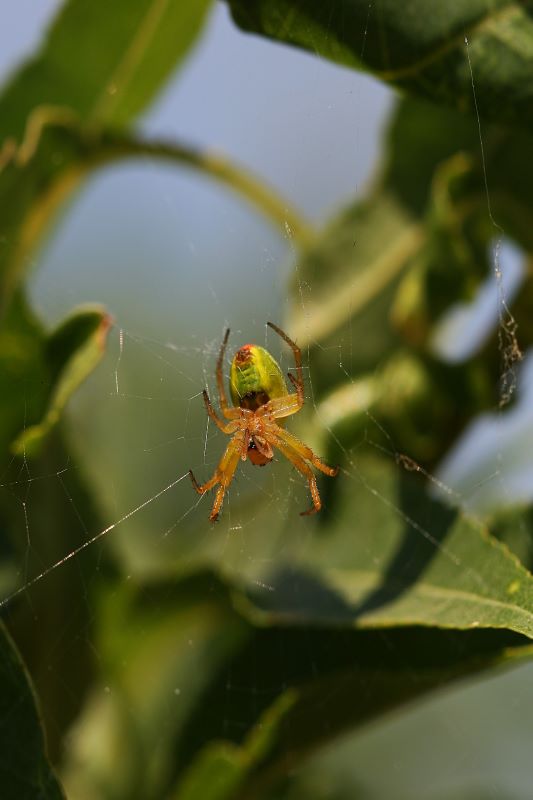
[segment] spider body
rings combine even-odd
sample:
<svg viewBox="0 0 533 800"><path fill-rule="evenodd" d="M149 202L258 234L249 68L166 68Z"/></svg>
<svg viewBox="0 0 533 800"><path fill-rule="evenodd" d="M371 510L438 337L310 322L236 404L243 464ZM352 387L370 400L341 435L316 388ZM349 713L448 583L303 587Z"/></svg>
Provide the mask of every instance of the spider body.
<svg viewBox="0 0 533 800"><path fill-rule="evenodd" d="M315 513L321 509L321 501L311 465L330 476L335 476L339 470L325 464L313 451L283 428L284 418L298 412L304 404L303 374L300 349L282 330L269 321L269 326L278 333L293 350L296 374L288 373L288 377L295 389L294 393L289 392L282 372L278 364L268 351L258 345L248 344L238 349L232 361L230 375L230 395L234 407L228 405L224 384L222 370L225 351L230 331L226 331L217 362L216 376L221 410L227 422L222 421L213 407L205 390L203 396L208 415L223 432L232 436L213 476L205 484L199 485L192 472L188 471L195 489L201 495L218 485L217 492L210 516L211 521L217 521L225 493L232 480L239 460L249 459L254 465L263 466L272 461L275 447L307 478L313 501L312 507L304 515Z"/></svg>
<svg viewBox="0 0 533 800"><path fill-rule="evenodd" d="M288 393L286 382L279 366L267 350L257 345L247 344L240 348L236 353L231 364L230 377L230 393L233 404L254 411L272 399L282 397Z"/></svg>

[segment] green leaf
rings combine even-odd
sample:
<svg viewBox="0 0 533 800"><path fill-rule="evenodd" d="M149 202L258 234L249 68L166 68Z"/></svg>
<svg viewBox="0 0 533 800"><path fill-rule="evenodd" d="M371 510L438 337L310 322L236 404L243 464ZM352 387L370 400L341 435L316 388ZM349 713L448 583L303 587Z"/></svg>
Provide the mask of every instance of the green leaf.
<svg viewBox="0 0 533 800"><path fill-rule="evenodd" d="M36 705L36 700L25 668L4 626L0 622L0 786L3 800L33 800L38 797L44 800L60 800L64 795L47 759L44 736Z"/></svg>
<svg viewBox="0 0 533 800"><path fill-rule="evenodd" d="M293 311L291 319L291 332L301 347L318 338L324 339L349 320L361 314L362 327L384 294L389 294L391 285L421 246L423 231L417 221L392 193L375 191L368 199L349 208L328 226L316 244L306 251L301 268L295 277L299 285L303 287L303 295L295 290ZM379 345L373 340L359 342L365 348L363 356L359 348L358 357L364 366L375 362L377 357L391 343L390 335L378 337Z"/></svg>
<svg viewBox="0 0 533 800"><path fill-rule="evenodd" d="M279 698L264 712L248 734L241 747L228 742L217 741L203 748L180 782L177 791L171 796L176 800L227 800L240 794L247 779L276 745L280 734L280 726L284 725L290 708L296 701L298 694L294 691L290 690L280 694Z"/></svg>
<svg viewBox="0 0 533 800"><path fill-rule="evenodd" d="M96 687L70 738L63 776L66 788L82 786L86 796L139 797L163 797L174 780L184 744L184 730L188 719L220 669L242 646L249 634L249 625L231 609L226 588L214 575L203 573L178 584L174 581L140 588L123 582L106 593L100 605L98 649L106 669L106 687ZM95 747L95 736L100 743Z"/></svg>
<svg viewBox="0 0 533 800"><path fill-rule="evenodd" d="M250 581L246 597L235 591L232 597L240 613L254 625L254 634L229 664L200 703L186 729L182 762L190 763L190 798L196 797L202 769L219 781L220 798L259 796L264 789L291 770L310 751L332 740L340 733L366 723L434 689L471 674L533 656L526 639L533 638L533 577L483 527L430 497L422 475L402 470L402 463L357 454L338 479L340 487L333 507L310 536L308 520L292 519L283 541L283 556L278 558L278 568ZM269 746L258 763L247 761L242 743L272 703L282 703L285 690L291 694L286 711L269 731ZM205 740L220 739L221 718L225 720L229 702L235 726L226 721L225 743L205 746Z"/></svg>
<svg viewBox="0 0 533 800"><path fill-rule="evenodd" d="M498 540L502 541L529 571L533 571L533 508L529 506L517 506L501 510L492 517L489 522L491 532Z"/></svg>
<svg viewBox="0 0 533 800"><path fill-rule="evenodd" d="M436 170L460 150L478 147L477 131L471 120L427 104L413 101L405 101L399 104L390 122L385 141L385 163L363 199L358 199L328 224L314 246L307 249L299 260L293 288L293 302L290 330L301 346L320 339L325 341L326 356L316 353L318 374L323 375L331 334L342 340L344 332L357 342L357 350L343 361L352 374L358 374L374 366L395 343L397 336L390 324L389 313L398 280L411 266L421 260L431 234L427 224L428 211L432 212L433 182ZM332 369L325 369L329 377Z"/></svg>
<svg viewBox="0 0 533 800"><path fill-rule="evenodd" d="M47 407L42 419L35 424L27 426L14 442L12 448L15 453L30 456L39 450L45 438L57 423L70 397L94 369L104 354L107 335L111 325L111 318L103 309L96 307L79 308L50 335L45 343L45 358L49 376Z"/></svg>
<svg viewBox="0 0 533 800"><path fill-rule="evenodd" d="M99 307L87 307L76 311L48 337L27 306L22 294L18 292L0 324L0 441L1 459L10 458L9 453L36 455L46 436L56 424L70 396L95 367L103 354L107 335L111 322L108 314Z"/></svg>
<svg viewBox="0 0 533 800"><path fill-rule="evenodd" d="M101 152L101 127L124 126L150 102L191 46L200 30L210 2L177 3L166 0L120 0L111 7L101 0L70 0L58 15L39 54L14 75L0 98L0 278L4 306L8 303L33 250L58 207L79 183L86 172L110 156Z"/></svg>
<svg viewBox="0 0 533 800"><path fill-rule="evenodd" d="M50 29L39 53L14 75L0 99L0 142L9 137L21 138L29 115L38 107L51 106L64 108L78 116L81 121L93 124L123 125L131 121L153 98L192 45L200 30L211 0L196 0L192 2L171 2L167 0L115 0L111 5L103 0L69 0L61 10Z"/></svg>
<svg viewBox="0 0 533 800"><path fill-rule="evenodd" d="M512 0L465 0L453 3L429 4L423 0L412 0L408 5L389 0L370 5L366 0L346 0L341 3L330 0L228 0L235 21L243 29L303 48L313 53L347 66L370 71L378 78L414 94L475 113L475 104L472 81L480 114L484 118L519 124L533 131L533 85L531 79L531 61L533 57L533 24L531 2L516 3Z"/></svg>
<svg viewBox="0 0 533 800"><path fill-rule="evenodd" d="M11 457L4 469L0 497L0 548L3 566L11 563L10 583L1 589L0 605L12 635L38 688L41 712L46 725L49 755L55 763L59 759L64 733L78 712L93 675L96 658L93 642L94 609L92 599L110 566L105 551L97 546L85 548L74 558L63 561L68 554L85 543L90 532L102 530L104 524L97 511L96 504L83 480L83 471L63 443L59 429L55 429L42 453L30 462ZM62 566L50 571L44 579L33 581L46 569L60 561ZM51 653L51 641L60 632L61 646Z"/></svg>
<svg viewBox="0 0 533 800"><path fill-rule="evenodd" d="M257 630L218 678L197 708L185 732L186 749L181 759L190 764L175 800L194 800L203 796L219 799L257 797L296 768L309 753L335 740L340 734L364 725L431 691L488 668L511 666L533 656L533 646L522 647L523 638L504 631L451 632L424 627L360 631L304 625L300 628L269 627ZM262 733L262 745L251 758L250 743ZM208 776L212 794L205 794ZM221 720L225 721L223 739L221 735Z"/></svg>
<svg viewBox="0 0 533 800"><path fill-rule="evenodd" d="M523 637L508 631L454 631L420 627L386 628L359 631L336 623L329 627L326 592L314 593L314 621L296 625L288 616L273 619L257 612L239 588L205 571L181 581L113 587L100 607L101 633L96 642L106 670L106 686L95 689L70 736L63 777L68 792L129 798L136 791L143 796L171 796L179 800L224 800L257 795L310 752L339 735L451 681L498 665L509 666L533 654Z"/></svg>
<svg viewBox="0 0 533 800"><path fill-rule="evenodd" d="M0 324L0 456L3 464L10 455L10 447L13 440L22 430L26 421L38 418L42 413L47 375L44 353L44 345L45 335L41 325L30 311L22 294L17 292Z"/></svg>
<svg viewBox="0 0 533 800"><path fill-rule="evenodd" d="M254 589L252 601L263 609L258 621L299 625L320 624L366 627L421 625L460 629L494 628L512 630L533 639L533 577L508 550L489 534L485 527L433 498L421 474L404 469L392 459L359 454L352 459L344 476L340 474L335 508L322 532L294 564L265 579L271 590Z"/></svg>
<svg viewBox="0 0 533 800"><path fill-rule="evenodd" d="M297 691L298 701L290 704L274 746L252 776L241 797L249 796L249 790L268 785L287 774L308 755L319 747L332 743L341 734L384 717L400 707L444 686L489 668L510 667L532 657L533 647L520 648L512 638L496 635L459 635L420 629L410 629L395 634L389 631L374 632L367 637L355 635L349 639L339 636L335 639L304 631L286 652L292 666L300 665L294 647L300 646L300 664L322 652L330 645L333 649L331 664L328 669L329 657L317 659L305 668L307 679L302 680ZM281 647L287 642L287 637L274 642Z"/></svg>
<svg viewBox="0 0 533 800"><path fill-rule="evenodd" d="M324 426L331 428L346 448L359 439L368 423L367 411L383 425L401 449L431 470L475 414L497 405L505 394L506 371L532 341L531 311L533 291L529 280L510 309L519 325L517 337L510 317L480 348L474 360L447 365L434 350L434 335L445 314L459 303L469 303L494 267L494 246L505 234L528 253L533 252L530 220L533 210L530 187L533 181L532 140L531 136L490 127L483 134L485 161L481 157L479 134L475 121L452 110L409 98L398 105L386 135L386 161L366 196L344 210L300 256L292 290L293 299L288 329L301 346L308 345L314 397Z"/></svg>

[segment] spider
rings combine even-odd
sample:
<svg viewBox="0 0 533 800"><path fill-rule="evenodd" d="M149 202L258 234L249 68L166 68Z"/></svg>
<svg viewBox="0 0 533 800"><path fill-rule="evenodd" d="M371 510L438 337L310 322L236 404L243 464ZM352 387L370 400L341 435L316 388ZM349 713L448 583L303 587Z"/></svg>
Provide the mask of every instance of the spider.
<svg viewBox="0 0 533 800"><path fill-rule="evenodd" d="M254 465L263 466L272 461L275 447L307 478L313 503L310 509L300 513L307 516L321 510L321 500L311 465L329 476L337 476L338 467L329 467L311 449L282 427L284 418L298 412L304 404L304 389L301 351L288 335L272 322L267 322L269 326L290 346L294 354L296 377L289 372L288 377L296 392L289 393L281 369L270 353L260 346L247 344L237 350L232 361L230 373L230 391L233 407L229 407L224 385L222 369L230 329L226 329L216 365L216 377L221 411L227 422L220 418L211 403L207 391L203 390L203 398L208 415L222 431L232 437L212 477L203 484L199 485L191 469L189 474L196 492L201 495L218 485L216 495L210 515L211 522L217 521L222 505L224 496L233 478L239 460L246 461L247 457Z"/></svg>

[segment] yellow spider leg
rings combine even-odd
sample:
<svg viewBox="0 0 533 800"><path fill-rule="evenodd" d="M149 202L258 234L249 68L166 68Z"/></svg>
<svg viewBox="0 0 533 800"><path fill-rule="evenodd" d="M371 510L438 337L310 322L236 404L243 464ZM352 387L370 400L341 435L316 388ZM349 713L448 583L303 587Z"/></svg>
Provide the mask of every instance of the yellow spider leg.
<svg viewBox="0 0 533 800"><path fill-rule="evenodd" d="M249 434L246 428L243 431L243 436L241 444L241 448L240 457L242 461L247 461L248 451Z"/></svg>
<svg viewBox="0 0 533 800"><path fill-rule="evenodd" d="M245 432L238 430L228 444L224 453L217 467L213 476L204 484L199 484L191 470L189 470L189 474L194 487L198 494L204 494L218 483L220 485L217 491L215 499L210 515L210 519L213 523L217 520L223 501L224 495L232 480L238 463L243 451L243 443L245 440Z"/></svg>
<svg viewBox="0 0 533 800"><path fill-rule="evenodd" d="M271 322L267 322L267 325L273 329L291 348L294 354L295 364L297 374L296 379L291 373L287 373L289 378L296 390L299 404L298 409L302 407L304 403L304 385L302 364L301 351L294 341L281 329L278 326Z"/></svg>
<svg viewBox="0 0 533 800"><path fill-rule="evenodd" d="M220 430L227 434L233 434L236 429L236 421L230 422L229 424L225 424L218 416L210 401L207 391L205 389L202 394L208 415L213 420ZM238 409L234 410L238 412Z"/></svg>
<svg viewBox="0 0 533 800"><path fill-rule="evenodd" d="M306 511L300 512L300 516L309 515L319 512L322 506L321 500L317 485L316 479L311 469L301 456L293 450L291 446L287 445L278 439L274 441L270 439L272 443L294 466L301 473L307 478L313 502L313 506Z"/></svg>
<svg viewBox="0 0 533 800"><path fill-rule="evenodd" d="M216 378L219 396L219 402L222 413L226 418L235 419L239 417L239 409L230 407L228 404L224 383L223 374L223 364L225 352L230 332L230 328L227 328L222 343L217 361L216 370Z"/></svg>
<svg viewBox="0 0 533 800"><path fill-rule="evenodd" d="M276 419L292 415L298 412L302 406L298 394L287 394L280 397L274 398L258 408L255 415L262 416L271 416ZM289 374L290 378L294 377Z"/></svg>
<svg viewBox="0 0 533 800"><path fill-rule="evenodd" d="M318 469L326 475L333 477L338 474L339 466L331 467L321 460L308 446L303 443L296 437L288 431L278 426L273 429L269 426L267 428L267 439L278 438L283 441L302 458L310 462Z"/></svg>

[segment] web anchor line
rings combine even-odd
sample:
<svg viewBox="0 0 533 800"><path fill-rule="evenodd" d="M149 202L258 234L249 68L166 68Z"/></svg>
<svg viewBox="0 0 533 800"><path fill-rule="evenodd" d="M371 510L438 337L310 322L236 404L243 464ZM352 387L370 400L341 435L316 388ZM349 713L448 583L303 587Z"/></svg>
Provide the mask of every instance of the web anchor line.
<svg viewBox="0 0 533 800"><path fill-rule="evenodd" d="M498 343L502 361L502 371L500 379L500 391L499 408L504 407L511 400L517 385L517 380L515 366L524 358L516 337L517 323L506 301L503 280L503 275L500 264L500 255L502 240L505 235L505 231L495 219L492 212L489 189L485 153L481 125L481 120L478 107L473 70L470 56L468 36L464 36L467 60L470 74L474 107L477 123L480 146L480 151L486 196L488 216L493 226L498 232L497 240L495 244L493 260L495 277L498 291L499 317Z"/></svg>
<svg viewBox="0 0 533 800"><path fill-rule="evenodd" d="M65 563L76 557L80 553L96 542L147 506L172 489L186 477L189 473L185 473L155 494L151 496L140 504L128 512L118 520L99 532L27 582L2 600L0 600L0 609L2 609L18 596L39 582Z"/></svg>

